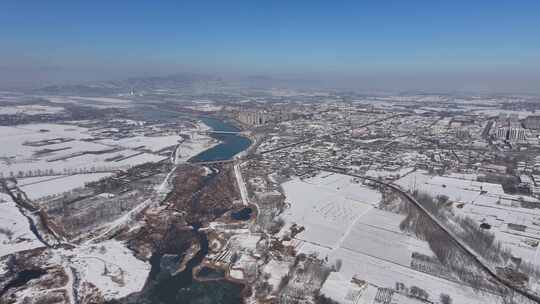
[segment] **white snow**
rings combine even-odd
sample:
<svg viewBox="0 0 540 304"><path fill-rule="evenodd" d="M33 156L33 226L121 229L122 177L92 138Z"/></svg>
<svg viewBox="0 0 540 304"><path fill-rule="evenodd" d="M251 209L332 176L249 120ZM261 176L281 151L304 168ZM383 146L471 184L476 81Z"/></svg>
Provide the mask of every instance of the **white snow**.
<svg viewBox="0 0 540 304"><path fill-rule="evenodd" d="M224 107L212 104L199 104L201 105L190 106L186 106L186 108L199 111L206 112L215 112L219 111Z"/></svg>
<svg viewBox="0 0 540 304"><path fill-rule="evenodd" d="M362 286L344 278L340 272L332 272L326 280L320 292L327 297L341 304L357 304L361 299L366 303L372 303L376 293L376 288L370 286L366 283Z"/></svg>
<svg viewBox="0 0 540 304"><path fill-rule="evenodd" d="M380 200L380 194L376 191L351 181L349 177L336 174L320 174L314 178L303 181L296 178L283 184L287 202L292 205L282 215L289 224L294 222L306 227L306 231L300 233L289 243L294 246L298 252L315 253L321 258L329 258L329 264L335 263L338 259L342 261L341 271L331 276L321 291L342 303L370 303L376 291L375 287L394 288L397 282L403 283L408 287L417 286L426 290L432 299L438 299L440 292L450 294L455 303L497 303L497 297L489 294L478 294L468 287L445 279L415 270L410 267L412 253L416 252L433 256L428 244L400 230L399 225L404 216L375 208L376 203ZM353 277L369 283L364 295L358 295L358 288L350 283Z"/></svg>
<svg viewBox="0 0 540 304"><path fill-rule="evenodd" d="M62 176L40 182L36 182L20 187L27 195L30 199L35 200L45 197L59 194L70 191L74 189L84 187L86 183L99 180L106 177L113 175L112 173L90 173L88 174L81 174Z"/></svg>
<svg viewBox="0 0 540 304"><path fill-rule="evenodd" d="M370 170L366 171L365 176L374 178L385 177L385 178L392 177L401 177L405 176L414 170L414 168L402 168L400 169L395 171L385 170Z"/></svg>
<svg viewBox="0 0 540 304"><path fill-rule="evenodd" d="M143 287L151 267L150 264L135 258L132 252L121 242L114 240L109 240L96 245L89 245L78 247L73 252L69 251L65 251L65 255L71 255L71 264L81 276L81 280L89 282L95 285L103 294L106 300L122 297L134 292L140 291Z"/></svg>
<svg viewBox="0 0 540 304"><path fill-rule="evenodd" d="M187 132L190 138L185 140L178 145L176 152L176 156L175 163L178 164L183 163L187 161L191 158L206 150L211 148L219 144L219 142L211 137L202 133L202 132L210 130L208 126L202 122L198 122L196 129Z"/></svg>
<svg viewBox="0 0 540 304"><path fill-rule="evenodd" d="M274 291L276 291L282 278L287 275L289 271L290 263L288 262L271 259L262 269L263 272L270 275L267 282L271 285Z"/></svg>
<svg viewBox="0 0 540 304"><path fill-rule="evenodd" d="M244 279L244 275L242 270L235 269L231 269L229 273L230 277L238 280L242 280Z"/></svg>
<svg viewBox="0 0 540 304"><path fill-rule="evenodd" d="M147 162L156 162L162 160L164 156L140 152L135 150L127 149L121 151L98 154L82 154L86 152L104 151L112 147L96 142L90 142L81 140L92 137L88 129L72 125L48 124L32 124L19 127L0 127L0 146L4 147L0 151L0 176L11 176L22 177L94 172L109 172L115 170L124 170L136 165ZM62 138L70 139L70 141L42 146L32 146L27 143ZM115 161L111 159L118 156L131 157ZM62 149L57 151L44 153L44 149ZM160 139L160 144L164 144L166 140ZM172 141L169 145L175 145L177 141Z"/></svg>
<svg viewBox="0 0 540 304"><path fill-rule="evenodd" d="M315 177L305 180L295 178L282 185L286 196L286 203L290 203L290 208L284 211L283 217L289 225L295 223L305 227L305 231L296 236L298 239L328 248L333 248L339 245L340 240L347 232L356 219L370 210L381 198L380 193L363 185L352 182L349 176L334 174L321 174Z"/></svg>
<svg viewBox="0 0 540 304"><path fill-rule="evenodd" d="M108 145L117 146L129 149L137 148L144 145L144 148L153 152L157 152L168 147L174 146L178 144L181 139L181 137L177 135L167 135L165 136L138 136L119 139L118 140L110 139L101 140L98 142Z"/></svg>
<svg viewBox="0 0 540 304"><path fill-rule="evenodd" d="M45 96L50 102L55 103L70 103L81 104L86 106L90 106L98 108L125 107L129 106L132 101L127 99L114 98L106 97L93 97L71 96Z"/></svg>
<svg viewBox="0 0 540 304"><path fill-rule="evenodd" d="M511 195L505 193L500 184L487 183L474 181L473 176L450 175L453 177L430 176L424 172L415 172L395 182L405 189L415 189L429 194L434 197L445 194L452 201L465 204L460 208L453 208L456 214L471 217L479 223L486 223L492 226L490 231L496 234L496 239L511 250L512 254L540 266L539 250L538 241L540 237L540 231L537 227L540 219L540 210L523 208L519 207L521 199L534 203L540 204L538 200L532 197ZM526 226L525 231L519 231L509 228L507 224L514 224Z"/></svg>
<svg viewBox="0 0 540 304"><path fill-rule="evenodd" d="M417 252L429 255L433 255L427 242L419 240L406 234L399 230L399 223L403 220L404 216L387 212L377 209L373 209L359 219L345 239L340 248L359 252L408 267L410 265L412 252Z"/></svg>
<svg viewBox="0 0 540 304"><path fill-rule="evenodd" d="M17 106L0 106L0 115L7 115L24 114L28 115L49 114L55 114L64 111L64 107L55 107L39 105L21 105Z"/></svg>
<svg viewBox="0 0 540 304"><path fill-rule="evenodd" d="M28 220L20 212L17 206L7 194L0 193L0 229L5 232L0 232L0 257L2 256L20 251L31 249L44 246L36 237L32 232ZM6 232L12 235L6 235Z"/></svg>
<svg viewBox="0 0 540 304"><path fill-rule="evenodd" d="M340 272L344 278L349 278L356 277L369 282L380 287L394 288L397 281L404 284L408 287L417 286L425 290L429 293L431 299L438 299L441 293L445 293L451 295L454 303L470 303L487 304L500 303L499 298L491 294L474 292L472 288L441 278L417 271L411 269L411 268L380 259L376 257L345 249L340 249L335 252L331 258L332 260L341 259L343 262Z"/></svg>
<svg viewBox="0 0 540 304"><path fill-rule="evenodd" d="M424 172L418 171L405 176L397 181L395 183L407 190L416 190L427 193L434 197L441 195L445 195L449 197L449 199L455 202L470 203L478 199L482 191L483 191L496 196L505 195L501 185L491 183L479 182L468 179L463 179L451 177L437 176L430 176Z"/></svg>
<svg viewBox="0 0 540 304"><path fill-rule="evenodd" d="M246 206L248 205L248 192L242 174L240 166L240 164L236 163L234 165L234 171L237 182L240 192L243 205Z"/></svg>

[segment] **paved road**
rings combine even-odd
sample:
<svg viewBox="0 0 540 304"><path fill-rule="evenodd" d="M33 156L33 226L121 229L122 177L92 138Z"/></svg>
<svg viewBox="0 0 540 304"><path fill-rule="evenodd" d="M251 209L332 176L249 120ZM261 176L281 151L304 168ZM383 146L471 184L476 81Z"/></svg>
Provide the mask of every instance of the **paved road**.
<svg viewBox="0 0 540 304"><path fill-rule="evenodd" d="M241 163L235 161L234 166L234 171L237 182L239 189L243 205L248 206L249 201L247 188L243 178L240 166L241 166Z"/></svg>

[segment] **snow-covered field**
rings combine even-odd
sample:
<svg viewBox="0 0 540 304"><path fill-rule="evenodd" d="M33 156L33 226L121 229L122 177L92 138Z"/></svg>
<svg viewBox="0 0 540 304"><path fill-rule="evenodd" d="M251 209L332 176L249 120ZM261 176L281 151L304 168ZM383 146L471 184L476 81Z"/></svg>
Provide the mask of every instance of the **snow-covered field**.
<svg viewBox="0 0 540 304"><path fill-rule="evenodd" d="M365 186L354 182L349 176L334 174L322 173L313 178L302 180L295 178L282 185L290 207L282 215L288 225L295 223L304 226L306 230L297 235L292 242L300 253L317 253L320 258L328 258L330 265L338 260L342 262L341 270L333 274L325 284L321 292L345 303L371 303L378 286L393 289L399 281L408 287L417 286L428 291L431 300L438 300L441 293L450 294L455 303L497 303L498 299L492 295L475 293L472 289L449 280L418 271L410 267L412 253L416 252L430 256L434 255L426 242L416 238L398 229L403 216L378 209L376 205L381 199L380 193ZM353 277L371 284L365 290L360 290L357 285L350 282Z"/></svg>
<svg viewBox="0 0 540 304"><path fill-rule="evenodd" d="M332 256L332 260L339 259L343 261L343 265L339 273L345 278L351 278L356 276L358 278L380 287L395 288L397 282L403 283L408 287L417 286L427 291L431 300L438 300L440 294L445 293L450 295L454 303L466 304L470 303L485 304L501 303L498 298L490 294L474 292L472 288L441 278L417 271L401 265L372 256L349 250L340 247Z"/></svg>
<svg viewBox="0 0 540 304"><path fill-rule="evenodd" d="M0 257L2 256L20 251L31 249L44 246L35 236L31 231L28 220L22 215L16 205L7 194L0 193Z"/></svg>
<svg viewBox="0 0 540 304"><path fill-rule="evenodd" d="M384 170L370 170L366 171L365 176L375 178L383 177L382 178L396 177L400 177L404 176L408 174L415 169L413 168L402 168L402 169L394 171Z"/></svg>
<svg viewBox="0 0 540 304"><path fill-rule="evenodd" d="M387 212L377 209L373 209L361 217L349 232L340 247L342 249L357 252L375 257L408 267L411 262L411 256L413 252L418 252L427 255L433 255L427 242L419 240L400 231L399 224L402 220L404 216Z"/></svg>
<svg viewBox="0 0 540 304"><path fill-rule="evenodd" d="M134 292L140 291L143 287L151 267L150 264L135 258L133 254L122 242L114 240L110 240L94 245L85 245L77 248L72 251L66 250L61 254L69 257L69 265L75 268L81 277L82 281L89 282L95 285L103 294L107 300L122 297Z"/></svg>
<svg viewBox="0 0 540 304"><path fill-rule="evenodd" d="M524 200L534 203L540 204L538 200L532 197L505 194L502 185L475 181L472 175L430 176L424 172L415 172L399 179L396 183L405 189L413 189L430 194L431 196L446 195L453 202L463 203L462 207L453 209L456 214L469 216L479 223L486 223L492 226L490 231L495 233L496 239L509 248L514 255L540 266L539 249L540 230L539 226L540 220L540 209L531 209L519 207L519 201ZM513 229L511 224L524 226L523 231Z"/></svg>
<svg viewBox="0 0 540 304"><path fill-rule="evenodd" d="M378 203L381 197L379 193L361 184L354 183L349 176L333 174L321 174L313 178L302 180L296 178L283 184L287 202L290 206L282 215L288 224L295 223L305 227L305 231L298 235L296 239L331 249L337 246L357 218L366 213Z"/></svg>
<svg viewBox="0 0 540 304"><path fill-rule="evenodd" d="M167 135L165 136L139 136L124 138L118 140L110 139L100 140L99 142L106 145L122 147L128 149L138 148L142 146L144 149L149 150L153 152L157 152L166 148L177 145L181 138L180 136L176 135Z"/></svg>
<svg viewBox="0 0 540 304"><path fill-rule="evenodd" d="M7 115L24 114L28 115L49 114L55 114L64 111L64 107L55 107L39 105L21 105L17 106L0 106L0 115Z"/></svg>
<svg viewBox="0 0 540 304"><path fill-rule="evenodd" d="M211 148L219 144L219 142L211 137L202 133L202 132L210 130L210 127L199 121L197 128L186 133L191 137L189 139L185 140L178 145L176 152L176 156L175 163L178 164L188 161L191 158L201 153L206 150Z"/></svg>
<svg viewBox="0 0 540 304"><path fill-rule="evenodd" d="M346 279L340 272L332 272L326 280L321 290L321 293L330 298L342 304L357 304L364 303L369 304L373 303L377 290L377 288L372 285L359 286L358 284L353 283L350 279Z"/></svg>
<svg viewBox="0 0 540 304"><path fill-rule="evenodd" d="M425 172L417 171L403 177L395 183L405 189L418 190L418 191L427 193L434 197L438 195L447 195L453 202L472 203L481 198L481 191L485 191L492 196L500 197L506 197L502 186L498 184L479 182L469 179L471 178L464 179L456 177L434 176L430 176Z"/></svg>
<svg viewBox="0 0 540 304"><path fill-rule="evenodd" d="M94 107L98 108L125 107L129 106L131 104L131 100L118 98L102 97L93 97L71 96L43 96L51 102L60 104L65 103L71 103Z"/></svg>
<svg viewBox="0 0 540 304"><path fill-rule="evenodd" d="M186 108L199 111L206 112L215 112L219 111L224 107L216 105L212 103L202 103L194 106L186 106Z"/></svg>
<svg viewBox="0 0 540 304"><path fill-rule="evenodd" d="M81 174L61 176L49 178L45 180L32 182L28 181L28 179L22 179L18 182L26 185L20 187L20 189L24 191L30 199L35 200L44 197L59 194L70 191L77 188L84 187L86 183L96 181L114 174L111 173L90 173L86 174ZM37 179L36 177L31 179Z"/></svg>
<svg viewBox="0 0 540 304"><path fill-rule="evenodd" d="M522 111L507 110L499 109L481 109L474 112L477 113L492 116L496 116L500 114L511 115L518 115L519 118L524 118L530 115L537 115L537 113L535 112L522 110Z"/></svg>
<svg viewBox="0 0 540 304"><path fill-rule="evenodd" d="M0 176L9 177L9 176L24 177L46 175L110 171L128 168L146 162L154 162L162 160L163 156L147 153L143 153L126 147L125 149L111 152L98 152L109 150L114 147L97 142L89 142L82 139L93 138L88 129L72 125L58 124L31 124L14 127L0 127L0 146L4 147L0 151ZM146 141L133 142L132 145L146 145L160 149L163 144L174 145L178 142L172 139L170 143L166 143L170 138L159 139L159 146L152 137L145 138ZM39 141L59 139L63 139L50 144L40 145ZM92 152L95 154L83 154L87 152Z"/></svg>
<svg viewBox="0 0 540 304"><path fill-rule="evenodd" d="M271 259L267 264L263 266L262 272L270 275L270 276L267 282L271 285L273 290L277 290L280 282L282 278L288 274L290 266L290 263L288 262Z"/></svg>

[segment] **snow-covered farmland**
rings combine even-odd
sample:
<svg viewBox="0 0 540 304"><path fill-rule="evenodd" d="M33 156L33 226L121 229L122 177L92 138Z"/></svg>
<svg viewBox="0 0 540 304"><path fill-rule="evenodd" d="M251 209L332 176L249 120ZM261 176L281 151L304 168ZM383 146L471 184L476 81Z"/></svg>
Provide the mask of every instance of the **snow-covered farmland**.
<svg viewBox="0 0 540 304"><path fill-rule="evenodd" d="M267 281L272 287L273 291L278 291L278 287L281 280L284 277L288 274L290 267L290 263L285 261L279 261L272 259L266 264L265 264L262 270L263 273L269 274L269 277Z"/></svg>
<svg viewBox="0 0 540 304"><path fill-rule="evenodd" d="M27 194L29 198L33 200L70 191L77 188L84 187L86 183L93 182L112 175L112 173L90 173L86 174L81 174L71 175L43 178L39 181L32 181L28 179L19 179L20 189L22 190ZM30 178L34 180L38 178Z"/></svg>
<svg viewBox="0 0 540 304"><path fill-rule="evenodd" d="M419 240L406 234L399 230L399 224L404 217L400 215L383 211L378 209L372 209L366 214L358 219L344 240L340 247L340 249L358 252L385 260L408 267L411 263L411 256L413 252L417 252L427 255L433 255L427 242Z"/></svg>
<svg viewBox="0 0 540 304"><path fill-rule="evenodd" d="M176 152L176 156L175 163L179 164L187 161L191 158L201 153L206 150L211 148L219 144L219 142L211 137L207 135L203 134L203 132L210 130L210 127L201 122L199 122L196 128L187 132L188 138L181 142L178 146Z"/></svg>
<svg viewBox="0 0 540 304"><path fill-rule="evenodd" d="M431 176L423 172L415 172L400 179L396 183L405 189L413 189L430 194L431 196L446 195L453 202L463 204L453 209L456 214L470 217L477 221L479 225L484 222L490 226L490 231L494 233L497 240L510 249L513 255L540 266L540 261L538 257L540 234L540 210L520 207L520 200L540 204L538 200L532 197L511 195L505 193L501 185L476 181L470 176L453 175L449 176Z"/></svg>
<svg viewBox="0 0 540 304"><path fill-rule="evenodd" d="M31 231L28 220L21 214L17 206L7 194L0 193L0 257L12 253L44 246L35 236Z"/></svg>
<svg viewBox="0 0 540 304"><path fill-rule="evenodd" d="M205 101L201 101L197 103L197 105L190 106L186 106L186 108L198 111L205 112L215 112L219 111L224 107L217 105L216 106L213 102Z"/></svg>
<svg viewBox="0 0 540 304"><path fill-rule="evenodd" d="M321 293L330 298L342 304L348 304L373 303L377 290L377 288L372 285L366 284L360 285L354 282L350 279L345 279L340 272L332 272L326 280L321 290Z"/></svg>
<svg viewBox="0 0 540 304"><path fill-rule="evenodd" d="M505 196L504 190L500 184L496 184L483 182L478 182L470 179L441 176L429 176L426 172L416 171L401 178L395 183L407 190L415 190L427 193L434 197L441 195L447 195L453 202L471 203L478 199L481 199L481 192L485 192L493 196Z"/></svg>
<svg viewBox="0 0 540 304"><path fill-rule="evenodd" d="M343 278L348 279L355 277L359 279L364 280L379 287L394 288L398 282L403 284L408 287L417 286L427 291L430 300L438 300L441 293L449 294L454 303L467 303L488 304L501 303L500 299L496 296L486 293L475 292L472 288L441 278L411 269L411 268L365 254L341 248L333 253L331 260L338 259L343 260L343 265L339 273Z"/></svg>
<svg viewBox="0 0 540 304"><path fill-rule="evenodd" d="M498 303L497 296L475 293L473 289L443 278L422 272L411 268L412 252L430 256L434 256L427 242L418 239L400 230L399 225L405 216L381 210L376 207L381 198L380 193L361 184L357 184L348 176L322 173L313 178L302 180L295 178L282 185L290 207L282 215L288 224L296 223L305 227L305 231L300 232L291 242L300 253L316 253L322 259L328 258L330 265L341 259L342 265L339 272L332 275L326 283L321 292L335 299L340 299L340 303L370 303L378 287L394 289L397 283L402 283L408 287L417 286L427 291L431 300L438 300L440 293L450 294L455 303ZM362 289L350 281L354 278L366 282L368 287Z"/></svg>
<svg viewBox="0 0 540 304"><path fill-rule="evenodd" d="M496 296L484 295L474 292L472 288L467 287L446 279L431 275L411 268L411 254L415 252L433 256L428 244L402 232L399 228L399 224L404 216L373 208L366 214L359 218L341 245L326 255L331 263L338 260L343 261L339 275L344 281L348 282L353 278L366 281L379 287L394 288L398 282L408 287L417 286L427 291L430 295L430 299L435 300L439 298L440 293L450 294L455 303L496 303ZM365 293L359 298L363 301L371 297L373 293Z"/></svg>
<svg viewBox="0 0 540 304"><path fill-rule="evenodd" d="M81 277L82 280L93 284L102 292L106 299L120 298L134 292L140 291L144 284L151 268L150 264L142 261L134 257L132 252L121 242L114 240L109 240L96 245L87 245L77 248L73 251L65 251L64 254L70 258L70 266L74 267Z"/></svg>
<svg viewBox="0 0 540 304"><path fill-rule="evenodd" d="M32 124L15 127L0 127L0 144L3 148L0 152L0 176L8 177L10 176L21 177L96 172L108 172L120 169L125 169L146 162L154 162L162 160L164 156L142 152L129 148L113 147L101 143L87 140L92 138L91 132L86 128L71 125L59 124ZM156 144L151 137L146 138L150 143L140 142L135 143L142 145L155 146ZM171 140L170 145L175 145L178 140ZM160 144L164 145L166 140L160 139Z"/></svg>
<svg viewBox="0 0 540 304"><path fill-rule="evenodd" d="M23 114L28 115L49 114L55 114L64 111L64 107L55 107L39 105L20 105L18 106L4 106L0 107L0 115L8 115Z"/></svg>
<svg viewBox="0 0 540 304"><path fill-rule="evenodd" d="M119 98L103 97L93 97L71 96L45 96L50 102L62 104L63 103L71 103L78 104L86 106L90 106L98 108L125 107L129 106L131 104L131 100Z"/></svg>
<svg viewBox="0 0 540 304"><path fill-rule="evenodd" d="M128 149L142 148L153 152L158 152L166 148L177 145L181 139L181 137L177 135L168 135L164 136L138 136L126 138L118 139L119 140L110 139L100 140L99 142L106 145L112 146L116 146Z"/></svg>
<svg viewBox="0 0 540 304"><path fill-rule="evenodd" d="M296 224L306 227L304 231L295 238L330 249L336 247L358 217L366 213L378 203L381 197L379 193L361 184L354 183L349 176L333 174L322 174L313 178L302 180L296 178L283 184L287 202L291 206L282 214L288 224Z"/></svg>

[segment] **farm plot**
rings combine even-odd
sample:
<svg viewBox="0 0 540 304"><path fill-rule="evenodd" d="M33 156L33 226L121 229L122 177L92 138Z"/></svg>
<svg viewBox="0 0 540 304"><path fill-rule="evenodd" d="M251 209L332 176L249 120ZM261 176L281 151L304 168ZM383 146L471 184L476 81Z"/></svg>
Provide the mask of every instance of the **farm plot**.
<svg viewBox="0 0 540 304"><path fill-rule="evenodd" d="M291 225L295 223L304 227L304 231L295 238L327 248L334 248L345 234L354 220L371 209L380 200L380 194L373 190L362 185L353 183L349 177L340 175L326 175L307 180L294 179L282 185L290 207L284 212L283 216L287 223Z"/></svg>
<svg viewBox="0 0 540 304"><path fill-rule="evenodd" d="M86 183L93 182L112 175L112 173L90 173L86 174L81 174L61 176L31 183L27 183L19 188L24 191L30 199L34 200L67 192L77 188L81 188L85 186ZM23 179L23 183L28 179Z"/></svg>
<svg viewBox="0 0 540 304"><path fill-rule="evenodd" d="M109 146L93 141L92 135L88 129L72 125L48 124L33 124L16 127L0 127L0 144L3 148L0 152L0 176L21 178L26 177L61 175L79 173L108 172L121 169L126 169L145 162L156 162L161 160L165 157L126 148ZM177 141L172 141L170 145L175 145ZM147 145L154 145L153 141Z"/></svg>
<svg viewBox="0 0 540 304"><path fill-rule="evenodd" d="M520 207L522 202L528 202L532 204L540 204L538 200L532 197L506 194L500 184L480 182L475 181L473 176L468 175L436 176L430 176L422 172L415 172L396 181L403 189L416 190L427 193L434 197L445 194L454 204L453 210L457 215L470 217L487 230L494 233L497 241L510 250L513 255L540 266L540 261L538 251L540 240L540 210Z"/></svg>
<svg viewBox="0 0 540 304"><path fill-rule="evenodd" d="M0 257L2 256L20 251L31 249L44 246L36 237L32 232L28 221L20 212L17 206L7 194L0 193Z"/></svg>
<svg viewBox="0 0 540 304"><path fill-rule="evenodd" d="M417 252L430 256L434 255L426 242L417 239L404 233L399 230L399 224L404 217L400 215L394 214L377 209L372 209L366 214L362 216L352 228L344 240L340 247L344 249L372 256L404 266L409 267L411 263L411 257L413 252Z"/></svg>

